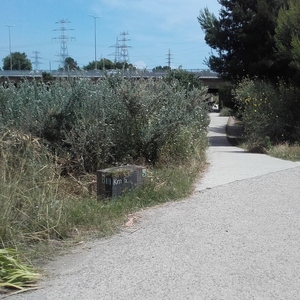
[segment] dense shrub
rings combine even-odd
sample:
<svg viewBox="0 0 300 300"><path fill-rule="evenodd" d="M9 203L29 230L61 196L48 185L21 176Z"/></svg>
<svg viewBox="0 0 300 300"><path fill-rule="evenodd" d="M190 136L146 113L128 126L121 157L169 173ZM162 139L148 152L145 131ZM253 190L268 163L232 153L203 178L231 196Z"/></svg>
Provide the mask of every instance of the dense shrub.
<svg viewBox="0 0 300 300"><path fill-rule="evenodd" d="M235 108L235 102L232 93L233 85L228 83L227 83L223 85L220 85L218 92L220 101L220 109L222 109L224 107L234 110Z"/></svg>
<svg viewBox="0 0 300 300"><path fill-rule="evenodd" d="M190 72L180 69L176 69L178 70L169 70L167 73L166 77L164 77L164 81L170 84L171 84L175 81L176 81L180 84L176 86L178 87L176 88L181 88L181 89L190 91L191 90L195 88L199 88L201 89L203 85L201 81L198 76Z"/></svg>
<svg viewBox="0 0 300 300"><path fill-rule="evenodd" d="M189 126L205 130L208 124L208 118L204 108L204 102L207 89L203 87L198 89L193 88L188 91L180 87L179 81L175 79L168 83L161 80L143 80L125 79L115 76L109 76L94 83L87 79L73 79L54 82L50 84L26 82L17 86L11 85L7 88L1 87L0 94L0 127L5 128L12 126L36 137L40 137L51 151L59 157L61 162L65 167L65 172L92 172L99 168L109 165L127 163L143 159L154 165L157 161L159 149L183 127Z"/></svg>
<svg viewBox="0 0 300 300"><path fill-rule="evenodd" d="M126 79L116 76L108 76L94 83L87 79L70 79L45 83L27 82L17 85L0 86L0 240L2 246L15 246L21 244L37 245L42 241L60 240L79 232L97 230L100 235L106 235L112 233L128 213L145 206L182 197L190 191L193 180L205 160L205 150L207 146L206 129L209 122L205 108L206 88L184 90L176 78L169 82L161 80L141 80ZM133 162L149 164L149 179L143 191L137 191L136 197L132 192L124 201L101 202L96 199L94 171L98 168ZM157 168L151 168L156 163Z"/></svg>
<svg viewBox="0 0 300 300"><path fill-rule="evenodd" d="M291 86L284 83L279 83L275 85L267 82L256 80L251 80L245 79L239 83L235 91L235 98L239 107L247 137L248 143L253 147L267 148L273 144L285 142L292 143L300 141L300 88Z"/></svg>
<svg viewBox="0 0 300 300"><path fill-rule="evenodd" d="M219 114L219 116L223 117L232 116L234 115L234 110L230 108L226 107L222 108Z"/></svg>

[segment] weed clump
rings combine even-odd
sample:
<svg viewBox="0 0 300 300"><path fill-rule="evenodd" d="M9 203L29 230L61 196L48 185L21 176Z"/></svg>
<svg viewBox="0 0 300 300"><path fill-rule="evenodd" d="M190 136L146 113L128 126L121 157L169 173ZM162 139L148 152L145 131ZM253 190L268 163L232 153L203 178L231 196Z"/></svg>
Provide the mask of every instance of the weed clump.
<svg viewBox="0 0 300 300"><path fill-rule="evenodd" d="M9 248L7 249L0 249L0 294L4 287L5 288L16 289L22 292L27 291L36 288L35 282L36 282L41 274L36 273L32 267L28 266L21 261L17 253L14 249Z"/></svg>

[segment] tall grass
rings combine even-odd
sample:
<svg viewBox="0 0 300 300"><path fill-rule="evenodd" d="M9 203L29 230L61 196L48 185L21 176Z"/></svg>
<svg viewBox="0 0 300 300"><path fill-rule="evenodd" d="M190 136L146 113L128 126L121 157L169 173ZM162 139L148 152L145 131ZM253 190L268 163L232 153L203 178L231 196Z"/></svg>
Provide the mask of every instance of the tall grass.
<svg viewBox="0 0 300 300"><path fill-rule="evenodd" d="M88 232L102 236L109 235L116 231L130 213L144 207L183 197L191 191L193 181L203 165L207 144L206 131L209 121L205 107L206 87L185 90L176 79L169 83L162 80L151 81L126 79L116 76L109 76L94 83L84 79L73 79L58 81L48 84L35 82L31 83L25 82L17 86L11 84L5 87L0 86L0 206L0 239L2 247L12 247L23 249L24 244L30 250L41 242L62 241ZM97 169L127 163L142 163L147 165L149 176L144 186L112 201L97 201L95 188Z"/></svg>
<svg viewBox="0 0 300 300"><path fill-rule="evenodd" d="M30 240L44 238L49 238L57 235L56 227L60 220L60 212L63 202L58 196L59 180L59 170L51 160L51 155L44 146L40 144L39 140L29 135L24 134L17 131L9 130L3 133L0 142L0 173L1 177L0 186L1 191L0 198L1 207L0 214L0 235L2 242L8 246L13 246L15 240Z"/></svg>
<svg viewBox="0 0 300 300"><path fill-rule="evenodd" d="M272 156L278 158L293 161L300 161L300 148L299 144L290 145L287 143L283 144L276 145L270 148L267 153Z"/></svg>

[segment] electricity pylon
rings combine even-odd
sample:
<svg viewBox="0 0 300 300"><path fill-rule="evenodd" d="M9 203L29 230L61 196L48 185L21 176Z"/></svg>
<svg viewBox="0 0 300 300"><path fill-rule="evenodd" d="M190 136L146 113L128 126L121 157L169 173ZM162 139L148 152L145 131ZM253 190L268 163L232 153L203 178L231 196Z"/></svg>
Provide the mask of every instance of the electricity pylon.
<svg viewBox="0 0 300 300"><path fill-rule="evenodd" d="M59 58L60 56L59 64L60 62L60 67L63 67L65 62L65 60L69 55L68 56L68 51L67 42L77 40L73 37L70 37L66 35L66 31L75 30L73 29L67 29L65 26L65 24L70 23L67 19L62 19L57 22L56 21L56 25L58 23L60 24L60 28L52 30L55 31L60 31L61 33L61 35L52 39L57 40L61 41L60 42L60 51Z"/></svg>
<svg viewBox="0 0 300 300"><path fill-rule="evenodd" d="M39 66L41 63L40 64L39 59L41 59L41 57L39 57L40 52L36 51L33 51L34 55L32 58L34 59L34 67L35 65L34 69L37 70L39 70Z"/></svg>
<svg viewBox="0 0 300 300"><path fill-rule="evenodd" d="M131 41L125 37L130 33L126 32L123 32L120 34L121 38L119 41L121 44L119 46L119 61L123 63L129 63L129 55L128 48L130 48L131 47L126 44L127 41Z"/></svg>

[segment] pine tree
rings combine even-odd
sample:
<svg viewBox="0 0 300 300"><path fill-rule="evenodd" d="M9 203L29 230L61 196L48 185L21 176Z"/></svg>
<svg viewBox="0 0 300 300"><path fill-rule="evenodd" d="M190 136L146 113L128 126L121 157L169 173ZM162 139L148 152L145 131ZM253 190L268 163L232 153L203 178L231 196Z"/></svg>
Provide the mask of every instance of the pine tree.
<svg viewBox="0 0 300 300"><path fill-rule="evenodd" d="M283 3L288 0L218 0L222 7L218 18L207 9L201 10L198 19L200 25L205 34L205 39L207 43L214 51L206 61L211 70L218 72L222 77L234 80L247 76L252 77L266 77L271 78L277 75L277 64L274 51L275 43L274 36L278 12Z"/></svg>
<svg viewBox="0 0 300 300"><path fill-rule="evenodd" d="M285 65L289 67L289 77L297 81L300 77L300 17L300 4L299 0L290 0L287 5L283 6L280 10L278 16L277 26L275 30L276 34L275 35L276 47L278 54L285 63Z"/></svg>

